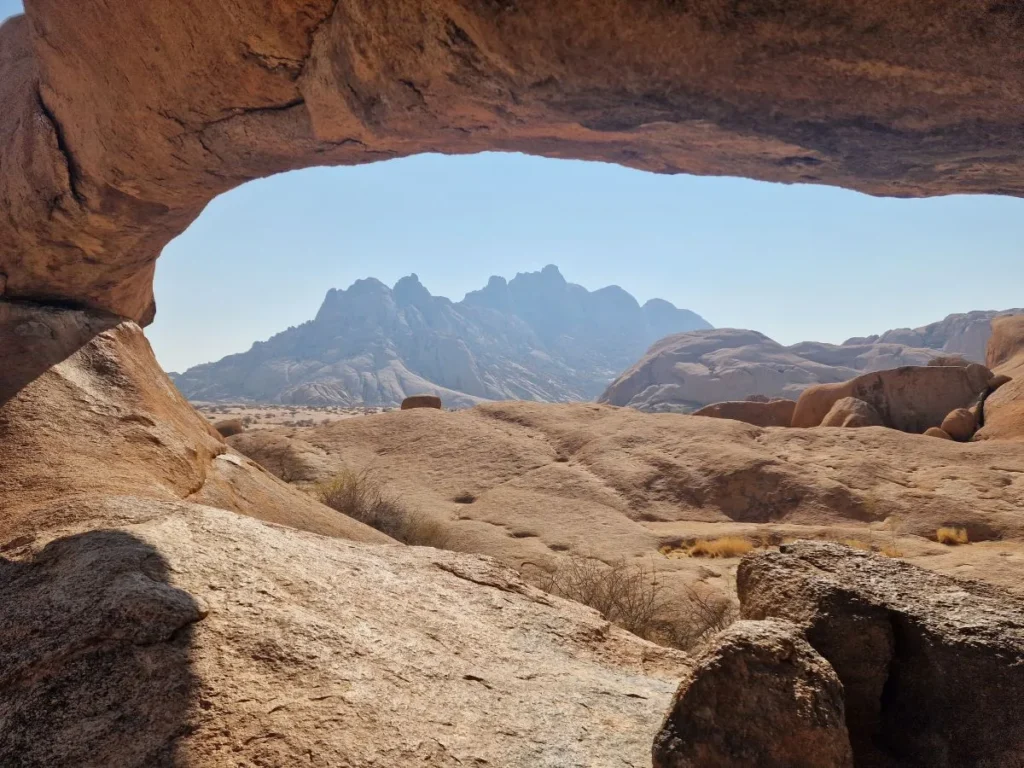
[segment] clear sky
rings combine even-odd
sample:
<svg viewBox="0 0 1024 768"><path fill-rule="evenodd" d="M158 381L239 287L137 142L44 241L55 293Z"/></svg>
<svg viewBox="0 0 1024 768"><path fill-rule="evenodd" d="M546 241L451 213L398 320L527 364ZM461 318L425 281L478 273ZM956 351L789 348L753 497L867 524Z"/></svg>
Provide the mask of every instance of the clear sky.
<svg viewBox="0 0 1024 768"><path fill-rule="evenodd" d="M158 318L147 332L164 367L175 371L249 348L252 342L313 317L326 291L372 275L389 284L414 271L431 292L457 300L495 274L506 276L556 263L567 279L593 289L616 283L643 301L657 296L698 312L716 326L754 328L786 344L807 339L831 341L934 321L952 312L1024 306L1024 199L958 196L923 200L880 199L829 187L776 185L739 179L659 176L609 165L494 154L465 157L421 156L354 168L310 169L253 182L217 198L187 232L168 246L157 268ZM0 17L16 5L0 0Z"/></svg>

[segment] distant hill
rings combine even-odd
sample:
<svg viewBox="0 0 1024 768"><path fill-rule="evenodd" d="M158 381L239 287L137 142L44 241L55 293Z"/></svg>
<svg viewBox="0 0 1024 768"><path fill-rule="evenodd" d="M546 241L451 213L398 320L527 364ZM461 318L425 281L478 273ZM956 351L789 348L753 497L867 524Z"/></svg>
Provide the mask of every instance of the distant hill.
<svg viewBox="0 0 1024 768"><path fill-rule="evenodd" d="M655 298L642 306L628 293L615 285L592 292L566 281L555 265L538 272L522 273L510 281L492 276L486 287L468 294L461 303L431 295L414 274L402 279L392 288L373 278L358 281L346 290L330 289L315 319L254 344L250 350L173 375L176 385L189 399L208 401L248 401L316 405L397 405L409 394L428 393L440 395L448 406L466 406L487 400L513 399L556 402L592 400L624 369L635 361L654 341L672 333L712 328L700 315Z"/></svg>
<svg viewBox="0 0 1024 768"><path fill-rule="evenodd" d="M985 350L991 331L991 320L996 316L1024 313L1022 309L1001 311L978 311L947 316L944 320L914 329L897 329L878 335L850 339L840 345L806 341L787 347L755 331L732 329L709 330L671 335L655 343L642 358L610 385L599 401L654 412L689 412L718 401L741 400L753 395L796 399L801 391L812 384L845 381L866 372L911 365L925 365L936 356L957 355L974 362L985 362Z"/></svg>

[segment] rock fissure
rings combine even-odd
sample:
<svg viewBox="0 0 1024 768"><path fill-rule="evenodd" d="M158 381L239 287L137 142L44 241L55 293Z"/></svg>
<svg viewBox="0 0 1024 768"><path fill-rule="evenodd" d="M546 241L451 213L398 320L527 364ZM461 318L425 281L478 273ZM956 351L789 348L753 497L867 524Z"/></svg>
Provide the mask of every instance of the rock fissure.
<svg viewBox="0 0 1024 768"><path fill-rule="evenodd" d="M48 123L56 139L57 148L64 161L67 177L68 190L76 203L83 207L86 203L86 199L81 187L83 182L78 165L68 144L64 130L54 113L46 103L41 91L37 86L35 93L37 105L41 113Z"/></svg>

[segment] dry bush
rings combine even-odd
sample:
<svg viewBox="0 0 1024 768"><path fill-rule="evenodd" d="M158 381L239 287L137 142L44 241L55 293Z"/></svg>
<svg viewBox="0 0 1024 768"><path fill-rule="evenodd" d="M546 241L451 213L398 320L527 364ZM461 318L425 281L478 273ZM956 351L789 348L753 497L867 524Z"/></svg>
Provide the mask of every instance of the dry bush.
<svg viewBox="0 0 1024 768"><path fill-rule="evenodd" d="M880 550L881 554L887 557L894 558L898 558L903 557L903 552L893 545L887 545Z"/></svg>
<svg viewBox="0 0 1024 768"><path fill-rule="evenodd" d="M216 422L213 426L223 437L227 438L241 433L245 431L245 426L241 420L235 419L228 419Z"/></svg>
<svg viewBox="0 0 1024 768"><path fill-rule="evenodd" d="M967 367L972 363L959 355L944 355L932 359L928 362L928 366L940 366Z"/></svg>
<svg viewBox="0 0 1024 768"><path fill-rule="evenodd" d="M724 596L685 587L681 595L672 594L658 579L655 572L639 565L620 560L609 565L595 558L573 554L560 559L553 570L540 572L539 576L526 576L542 589L552 594L584 604L598 611L603 618L644 639L688 651L731 624L736 618L736 607Z"/></svg>
<svg viewBox="0 0 1024 768"><path fill-rule="evenodd" d="M841 540L841 543L851 548L870 552L873 551L873 545L858 539L852 539L848 538Z"/></svg>
<svg viewBox="0 0 1024 768"><path fill-rule="evenodd" d="M768 403L772 401L768 396L761 394L755 394L745 397L745 402Z"/></svg>
<svg viewBox="0 0 1024 768"><path fill-rule="evenodd" d="M731 557L739 557L748 553L754 549L754 544L746 538L731 536L707 540L697 540L688 552L693 557L724 558Z"/></svg>
<svg viewBox="0 0 1024 768"><path fill-rule="evenodd" d="M339 512L368 525L408 545L445 548L450 539L447 527L440 521L426 515L410 511L400 502L388 494L384 484L369 469L358 472L346 469L329 480L315 486L314 493L320 502Z"/></svg>
<svg viewBox="0 0 1024 768"><path fill-rule="evenodd" d="M940 543L950 546L964 545L970 542L966 528L946 527L940 527L936 532L936 540Z"/></svg>

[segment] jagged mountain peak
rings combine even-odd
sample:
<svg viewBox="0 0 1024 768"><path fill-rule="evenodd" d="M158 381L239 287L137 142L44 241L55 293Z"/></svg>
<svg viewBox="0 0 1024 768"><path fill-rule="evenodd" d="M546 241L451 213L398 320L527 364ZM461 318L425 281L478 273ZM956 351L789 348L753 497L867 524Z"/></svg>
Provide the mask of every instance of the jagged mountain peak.
<svg viewBox="0 0 1024 768"><path fill-rule="evenodd" d="M175 379L185 395L194 399L357 405L395 405L410 393L439 393L450 405L467 405L487 399L566 401L591 399L653 342L666 334L711 327L702 317L662 301L653 313L618 285L592 291L567 281L555 264L538 271L518 273L511 281L494 275L483 289L469 292L461 302L431 295L415 273L402 278L391 288L375 278L360 279L346 289L330 289L314 321L281 333L244 353L189 370Z"/></svg>

